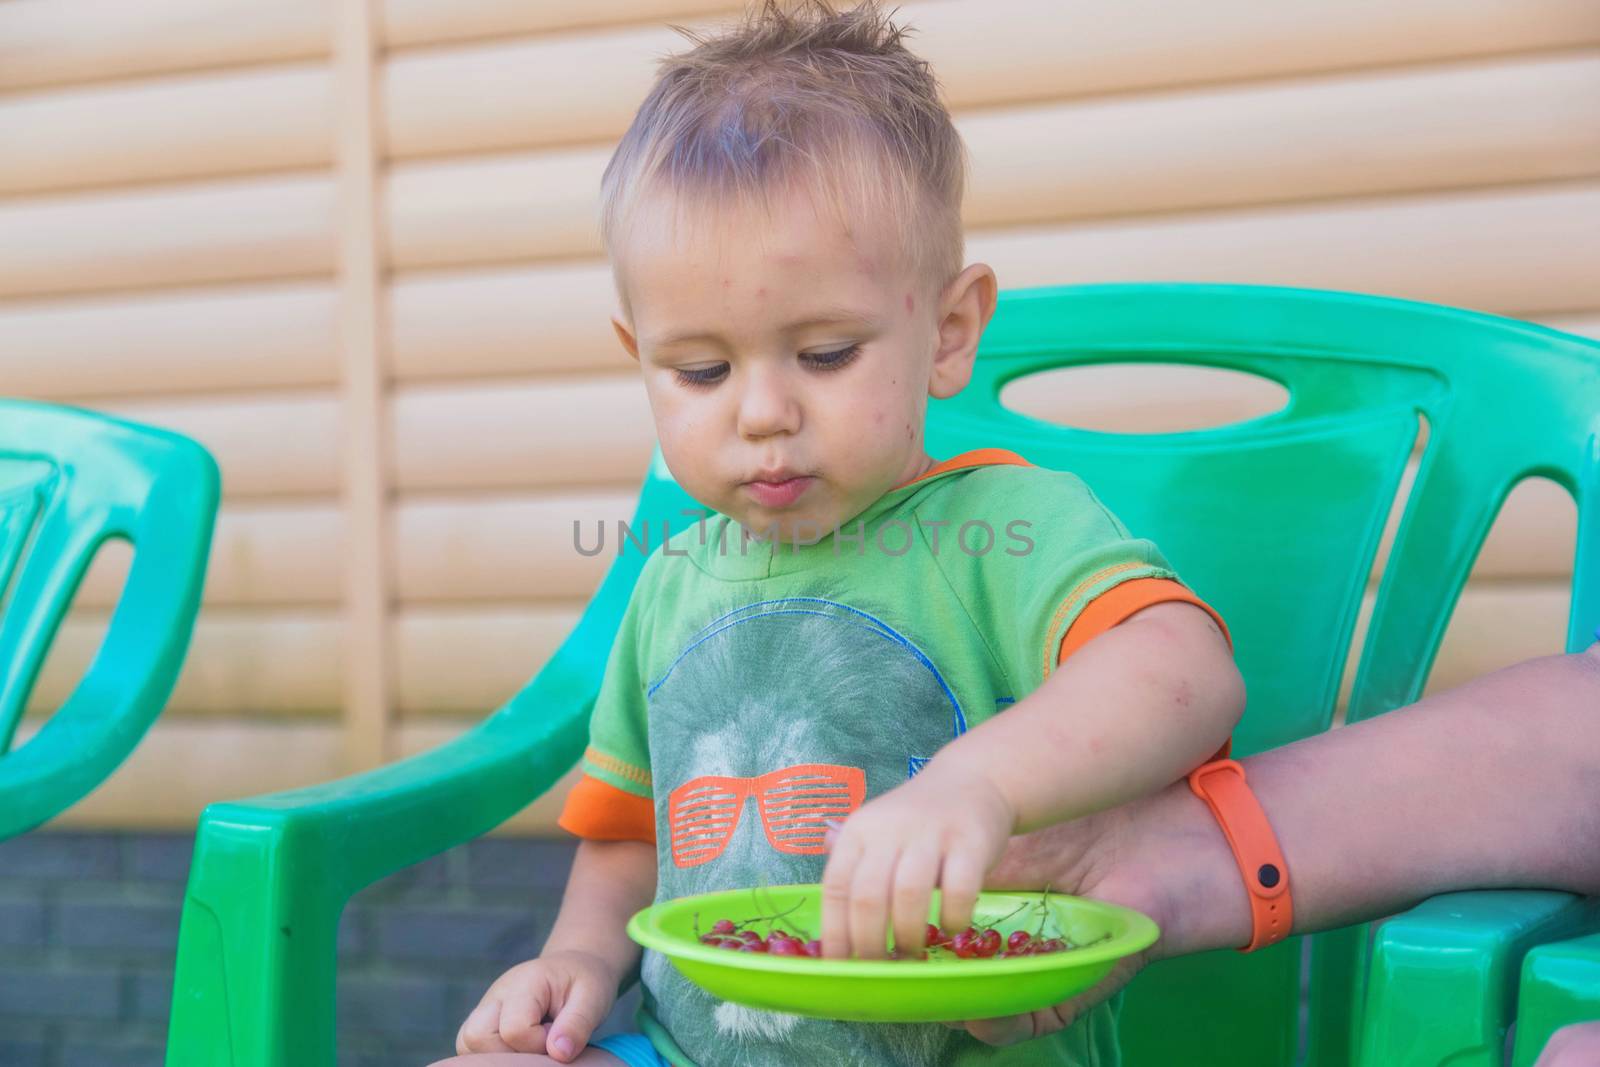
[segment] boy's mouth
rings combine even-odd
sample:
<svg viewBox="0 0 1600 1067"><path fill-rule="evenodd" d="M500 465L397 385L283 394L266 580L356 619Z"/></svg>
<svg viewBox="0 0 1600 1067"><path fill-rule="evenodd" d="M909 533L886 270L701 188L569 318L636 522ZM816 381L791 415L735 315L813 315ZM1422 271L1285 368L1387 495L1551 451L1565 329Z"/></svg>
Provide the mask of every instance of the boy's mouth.
<svg viewBox="0 0 1600 1067"><path fill-rule="evenodd" d="M774 480L755 480L744 483L743 488L762 506L773 508L785 507L795 502L806 490L814 480L811 476L797 475L788 475L781 473L770 477Z"/></svg>

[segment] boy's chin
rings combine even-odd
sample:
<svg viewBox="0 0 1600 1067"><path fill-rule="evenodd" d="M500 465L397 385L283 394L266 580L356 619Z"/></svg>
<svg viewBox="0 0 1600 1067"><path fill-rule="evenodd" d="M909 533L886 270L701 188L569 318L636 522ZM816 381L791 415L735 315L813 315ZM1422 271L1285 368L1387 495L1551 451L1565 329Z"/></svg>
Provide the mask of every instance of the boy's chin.
<svg viewBox="0 0 1600 1067"><path fill-rule="evenodd" d="M832 520L814 519L807 516L789 515L781 516L748 514L738 519L749 533L751 540L765 542L771 540L783 545L796 544L800 545L815 544L832 534L836 523Z"/></svg>

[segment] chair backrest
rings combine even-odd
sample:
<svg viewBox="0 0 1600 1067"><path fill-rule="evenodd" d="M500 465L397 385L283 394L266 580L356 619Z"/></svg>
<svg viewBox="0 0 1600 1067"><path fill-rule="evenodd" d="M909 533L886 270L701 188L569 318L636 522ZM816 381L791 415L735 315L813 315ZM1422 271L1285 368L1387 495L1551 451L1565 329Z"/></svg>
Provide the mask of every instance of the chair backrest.
<svg viewBox="0 0 1600 1067"><path fill-rule="evenodd" d="M175 684L197 613L219 495L219 475L214 461L199 445L178 435L75 409L0 398L0 839L28 830L64 810L105 778L132 750L161 709ZM134 555L100 650L74 691L26 744L12 752L14 736L61 621L94 555L110 538L130 541Z"/></svg>
<svg viewBox="0 0 1600 1067"><path fill-rule="evenodd" d="M1351 707L1355 718L1395 707L1418 697L1453 606L1493 518L1514 484L1531 475L1549 476L1573 494L1580 508L1577 578L1567 647L1581 648L1600 616L1600 345L1526 323L1438 306L1350 294L1246 286L1114 285L1008 292L987 334L972 385L930 412L930 449L936 456L986 443L1014 449L1039 465L1076 470L1134 531L1160 544L1183 576L1228 619L1250 690L1250 709L1237 739L1243 752L1269 747L1328 728L1361 599L1397 486L1425 418L1428 437L1377 601ZM1040 370L1110 362L1202 363L1277 380L1290 394L1286 408L1243 423L1185 433L1138 435L1098 433L1044 423L999 406L999 391L1007 382Z"/></svg>
<svg viewBox="0 0 1600 1067"><path fill-rule="evenodd" d="M1426 442L1375 603L1349 709L1351 720L1391 709L1418 698L1454 605L1492 520L1514 485L1528 476L1548 476L1573 494L1579 509L1576 573L1566 647L1576 651L1600 623L1600 345L1527 323L1439 306L1355 294L1249 286L1139 284L1008 290L985 334L971 385L955 398L930 402L926 447L938 459L983 445L1012 449L1039 466L1076 471L1137 536L1153 538L1188 583L1228 620L1250 705L1234 741L1240 754L1274 747L1329 728L1368 578L1405 469L1427 424ZM1130 1066L1204 1061L1279 1067L1294 1060L1299 1042L1300 943L1295 939L1249 958L1225 953L1160 965L1134 983L1123 1011L1124 1048ZM1065 367L1126 362L1202 365L1256 374L1284 385L1290 398L1282 410L1244 422L1190 432L1140 435L1095 432L1043 422L1000 405L1001 387L1028 374ZM616 561L586 623L601 663L642 558L628 552ZM697 506L673 481L657 453L634 520L678 531L694 521L680 510ZM1348 1037L1350 997L1337 989L1312 1005L1312 1062L1337 1063ZM1344 980L1355 973L1347 940L1318 939L1323 970Z"/></svg>
<svg viewBox="0 0 1600 1067"><path fill-rule="evenodd" d="M929 451L939 456L986 444L1011 448L1038 464L1078 472L1136 534L1155 539L1189 583L1229 620L1250 706L1235 739L1241 753L1272 747L1329 728L1362 597L1401 477L1425 421L1426 441L1378 593L1349 708L1351 720L1391 709L1418 698L1457 599L1492 520L1516 483L1533 474L1551 478L1571 492L1579 507L1577 559L1566 647L1581 648L1600 613L1600 345L1528 324L1449 308L1349 294L1241 286L1117 285L1008 292L986 336L974 380L966 391L929 412ZM1246 959L1227 953L1155 967L1131 987L1123 1014L1124 1048L1129 1065L1196 1061L1275 1065L1291 1062L1299 1045L1300 947L1294 942ZM1182 434L1106 434L1055 426L1002 408L998 393L1006 383L1040 370L1110 362L1195 363L1260 375L1284 385L1290 398L1283 410L1241 423ZM1334 936L1318 939L1320 995L1312 999L1310 1060L1336 1064L1349 1037L1353 946Z"/></svg>

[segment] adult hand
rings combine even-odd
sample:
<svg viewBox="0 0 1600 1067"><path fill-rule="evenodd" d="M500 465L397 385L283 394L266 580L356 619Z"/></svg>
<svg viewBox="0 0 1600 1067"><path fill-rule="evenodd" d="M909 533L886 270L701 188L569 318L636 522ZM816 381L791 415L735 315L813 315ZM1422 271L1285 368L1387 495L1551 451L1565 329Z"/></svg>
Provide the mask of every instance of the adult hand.
<svg viewBox="0 0 1600 1067"><path fill-rule="evenodd" d="M1005 1045L1035 1038L1066 1027L1127 984L1147 963L1172 956L1248 942L1250 929L1249 902L1225 839L1204 806L1182 781L1154 796L1108 811L1013 838L985 885L995 889L1044 889L1098 899L1132 908L1151 917L1161 929L1161 937L1149 949L1121 960L1098 986L1061 1004L1030 1014L952 1024L990 1045Z"/></svg>

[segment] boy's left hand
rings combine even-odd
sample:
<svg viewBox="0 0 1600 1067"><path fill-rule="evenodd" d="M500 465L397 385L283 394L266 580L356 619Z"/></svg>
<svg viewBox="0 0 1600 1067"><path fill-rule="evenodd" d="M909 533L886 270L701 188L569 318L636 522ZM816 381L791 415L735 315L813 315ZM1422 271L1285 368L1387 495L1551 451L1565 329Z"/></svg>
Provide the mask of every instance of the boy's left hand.
<svg viewBox="0 0 1600 1067"><path fill-rule="evenodd" d="M940 926L949 931L967 926L986 873L1000 858L1017 820L1011 804L994 782L982 775L963 773L935 760L909 781L859 808L829 835L831 853L822 881L822 940L824 957L880 959L888 956L886 931L892 927L898 953L919 955L924 946L932 889L941 888Z"/></svg>

